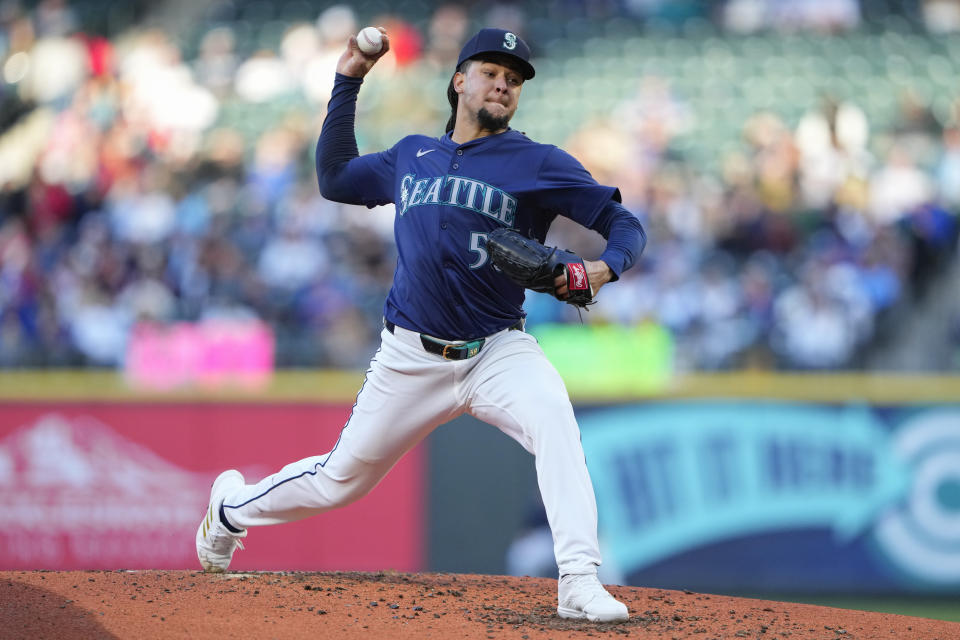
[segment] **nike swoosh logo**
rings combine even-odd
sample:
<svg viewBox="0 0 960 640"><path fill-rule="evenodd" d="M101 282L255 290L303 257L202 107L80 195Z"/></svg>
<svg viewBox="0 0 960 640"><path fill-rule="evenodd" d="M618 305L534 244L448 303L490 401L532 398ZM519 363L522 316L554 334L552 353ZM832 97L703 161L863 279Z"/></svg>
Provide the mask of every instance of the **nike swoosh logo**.
<svg viewBox="0 0 960 640"><path fill-rule="evenodd" d="M416 154L417 158L419 158L425 155L434 151L436 151L436 149L432 149L426 150L418 149L417 153Z"/></svg>

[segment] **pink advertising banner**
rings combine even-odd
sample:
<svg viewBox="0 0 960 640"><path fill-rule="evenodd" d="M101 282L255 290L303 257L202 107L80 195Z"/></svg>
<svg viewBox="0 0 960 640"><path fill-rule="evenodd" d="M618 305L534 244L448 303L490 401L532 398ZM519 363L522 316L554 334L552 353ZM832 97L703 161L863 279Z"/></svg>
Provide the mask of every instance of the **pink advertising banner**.
<svg viewBox="0 0 960 640"><path fill-rule="evenodd" d="M170 325L138 324L132 333L125 360L125 373L127 380L134 388L156 390L197 387L216 388L227 386L240 386L248 388L261 388L269 382L274 368L274 337L270 327L261 321L209 320L201 323L177 323Z"/></svg>
<svg viewBox="0 0 960 640"><path fill-rule="evenodd" d="M207 506L211 481L222 469L237 468L252 482L278 471L289 462L330 451L349 415L350 407L308 404L44 403L0 403L0 569L84 569L199 568L194 545L195 532ZM236 553L231 570L382 570L416 571L424 568L425 457L422 446L412 450L368 496L347 507L302 521L251 530L243 550Z"/></svg>

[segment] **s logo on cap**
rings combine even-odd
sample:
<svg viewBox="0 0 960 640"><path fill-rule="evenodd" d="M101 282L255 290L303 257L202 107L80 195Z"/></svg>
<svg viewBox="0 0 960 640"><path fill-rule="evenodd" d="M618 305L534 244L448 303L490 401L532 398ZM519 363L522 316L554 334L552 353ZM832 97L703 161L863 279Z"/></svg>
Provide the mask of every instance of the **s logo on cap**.
<svg viewBox="0 0 960 640"><path fill-rule="evenodd" d="M507 32L504 36L503 47L508 50L512 50L516 47L517 43L517 36L511 32Z"/></svg>

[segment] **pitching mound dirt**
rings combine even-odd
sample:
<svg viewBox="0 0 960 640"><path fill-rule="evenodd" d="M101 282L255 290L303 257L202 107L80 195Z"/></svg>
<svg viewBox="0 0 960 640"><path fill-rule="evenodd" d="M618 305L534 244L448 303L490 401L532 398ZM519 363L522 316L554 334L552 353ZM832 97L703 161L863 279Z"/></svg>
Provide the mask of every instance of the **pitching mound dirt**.
<svg viewBox="0 0 960 640"><path fill-rule="evenodd" d="M449 574L349 573L264 573L212 575L186 571L88 572L7 572L0 572L0 638L54 638L67 639L114 638L332 638L545 639L551 638L620 637L710 640L716 638L859 640L955 640L960 638L960 624L902 616L675 591L613 586L609 590L628 605L632 619L624 624L600 624L560 619L556 614L556 580Z"/></svg>

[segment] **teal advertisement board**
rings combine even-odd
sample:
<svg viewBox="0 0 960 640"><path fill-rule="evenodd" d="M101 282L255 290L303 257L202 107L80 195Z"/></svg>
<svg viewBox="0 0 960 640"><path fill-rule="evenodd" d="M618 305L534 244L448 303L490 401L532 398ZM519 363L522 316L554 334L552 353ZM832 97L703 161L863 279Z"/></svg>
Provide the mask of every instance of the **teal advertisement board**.
<svg viewBox="0 0 960 640"><path fill-rule="evenodd" d="M718 585L763 589L910 591L960 591L960 405L917 408L845 406L758 401L689 401L681 403L653 403L579 412L584 446L598 501L601 534L606 556L630 581L705 588Z"/></svg>

